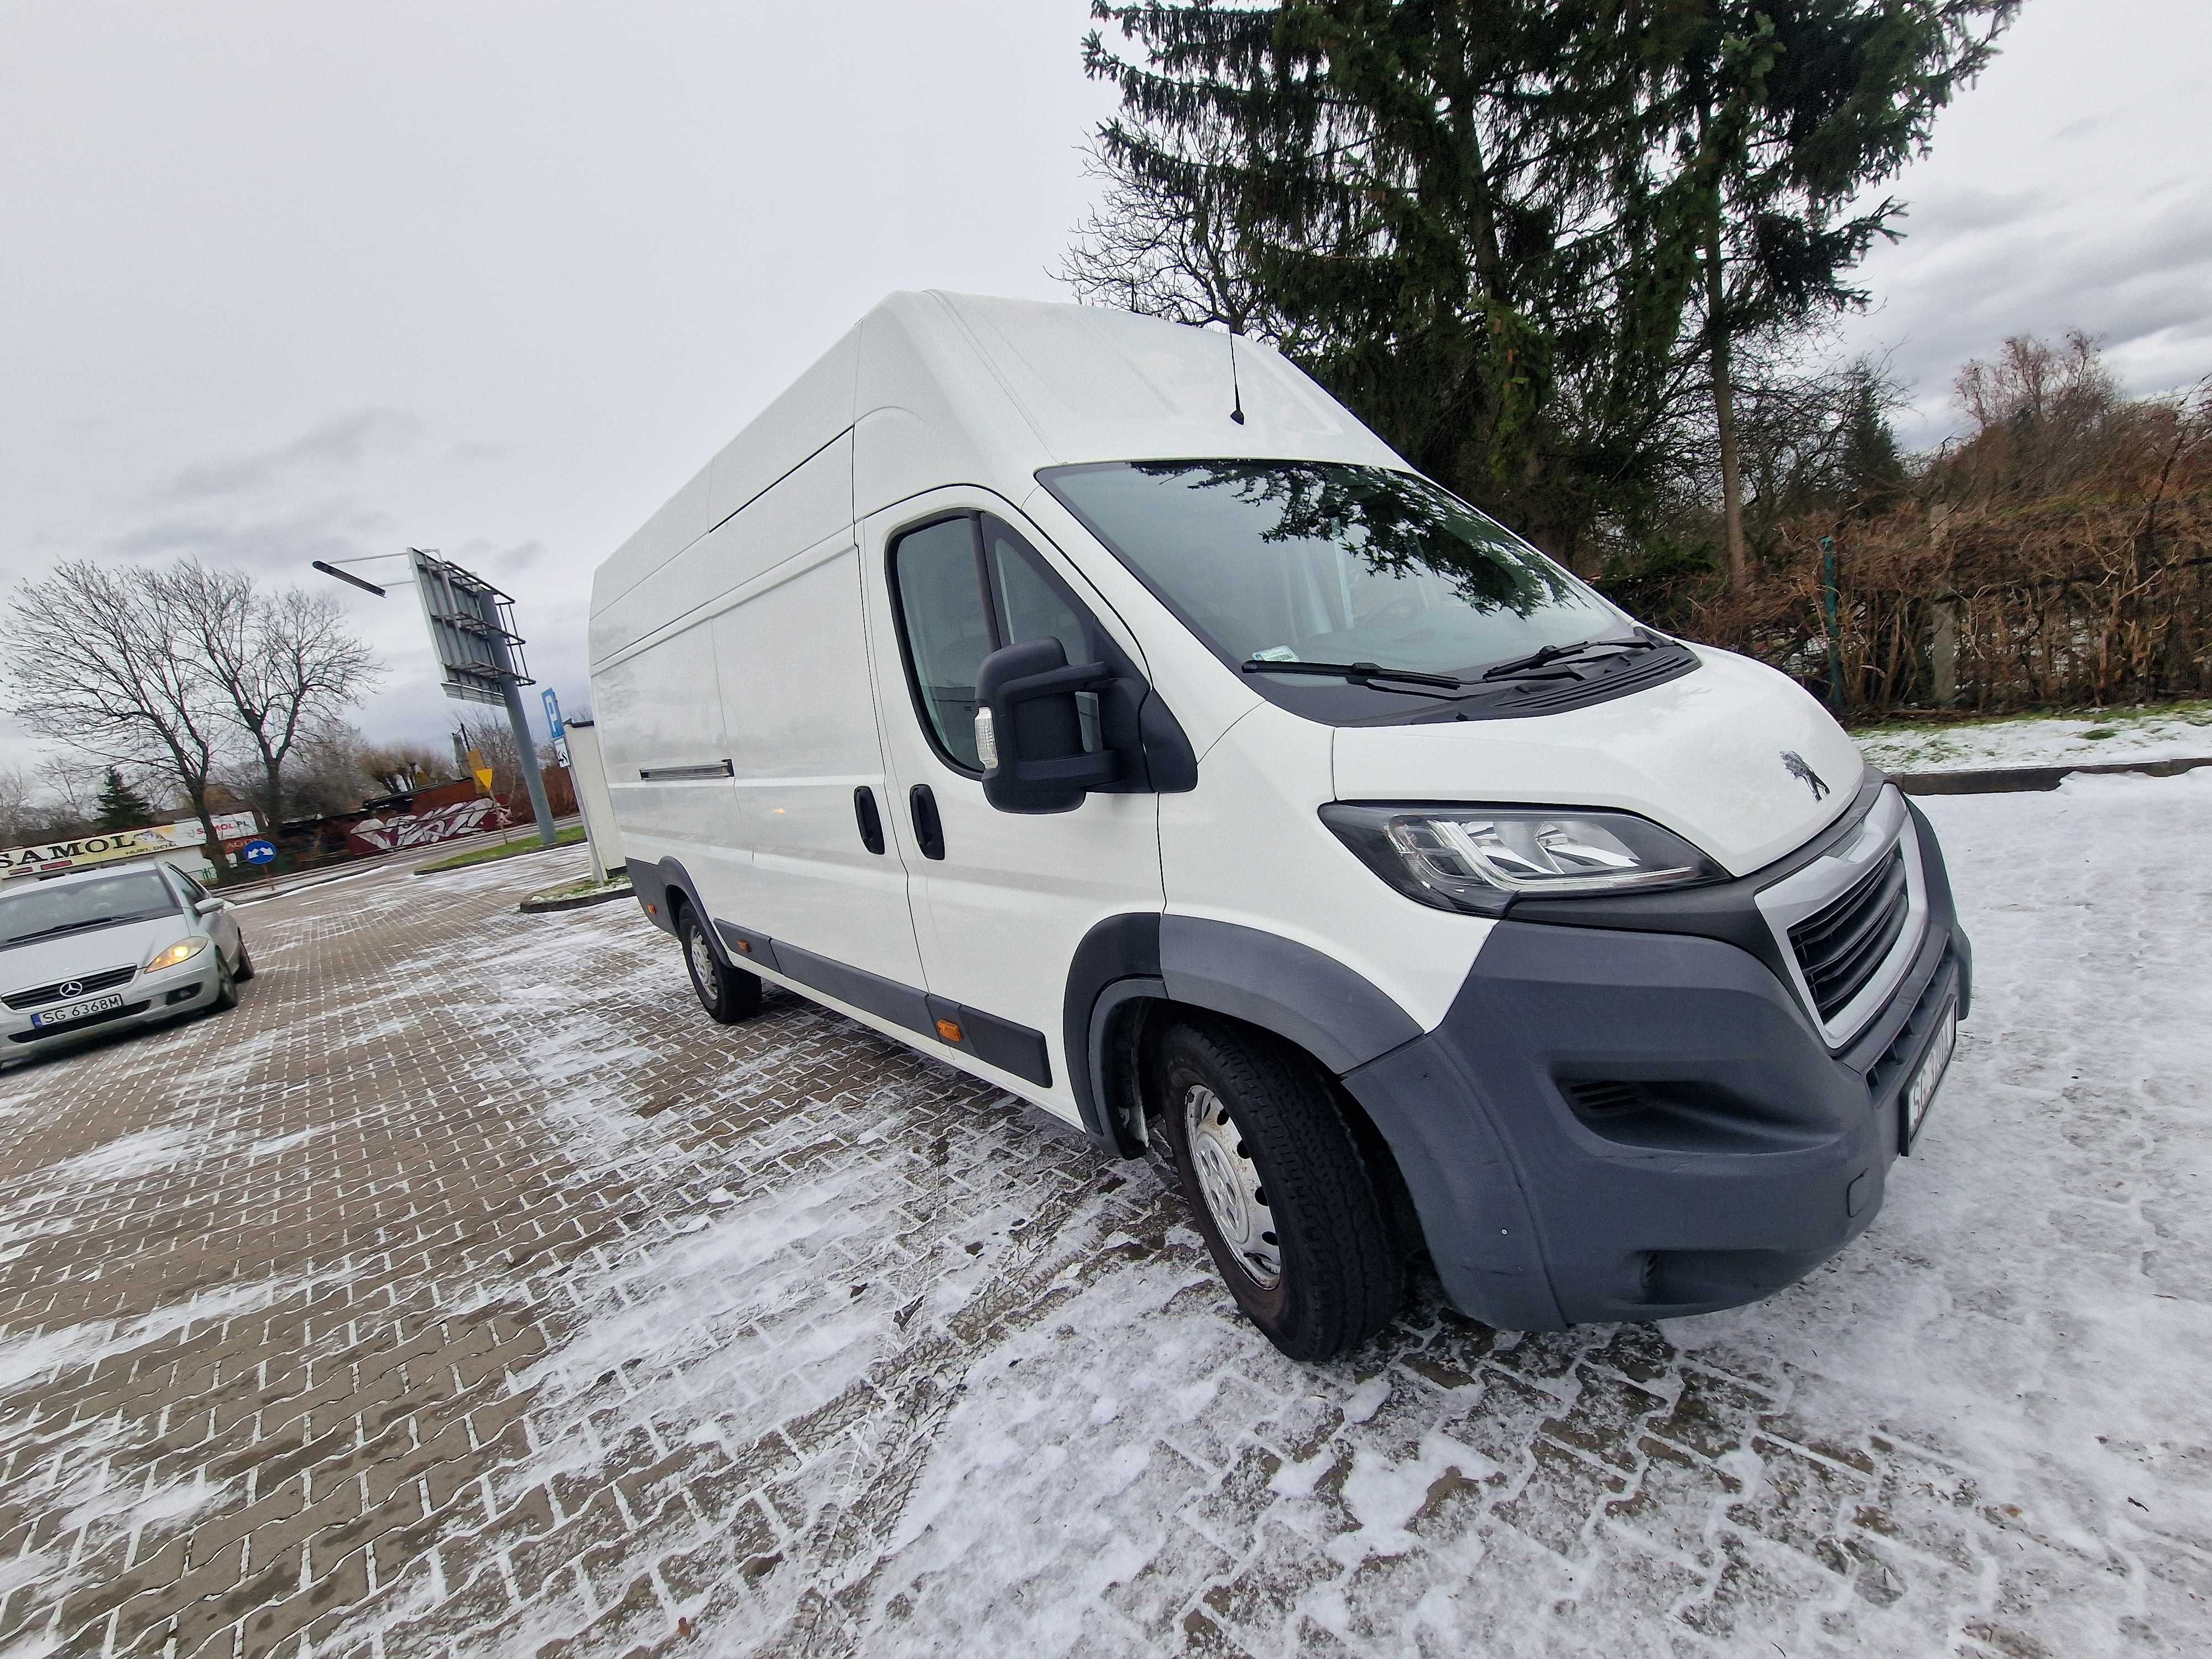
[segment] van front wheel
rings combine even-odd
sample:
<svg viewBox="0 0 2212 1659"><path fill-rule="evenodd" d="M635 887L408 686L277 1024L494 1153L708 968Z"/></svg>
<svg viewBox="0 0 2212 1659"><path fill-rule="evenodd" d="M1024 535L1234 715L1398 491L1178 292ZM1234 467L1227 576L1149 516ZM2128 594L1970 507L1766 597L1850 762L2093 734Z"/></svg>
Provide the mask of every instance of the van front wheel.
<svg viewBox="0 0 2212 1659"><path fill-rule="evenodd" d="M738 1023L758 1011L763 989L759 977L721 963L696 912L686 906L682 914L678 932L690 981L702 1006L713 1020L724 1024Z"/></svg>
<svg viewBox="0 0 2212 1659"><path fill-rule="evenodd" d="M1162 1111L1183 1190L1214 1260L1240 1309L1285 1355L1307 1361L1334 1357L1367 1341L1397 1310L1403 1288L1403 1264L1393 1245L1383 1188L1322 1076L1302 1054L1258 1031L1223 1023L1180 1024L1164 1032L1158 1054Z"/></svg>

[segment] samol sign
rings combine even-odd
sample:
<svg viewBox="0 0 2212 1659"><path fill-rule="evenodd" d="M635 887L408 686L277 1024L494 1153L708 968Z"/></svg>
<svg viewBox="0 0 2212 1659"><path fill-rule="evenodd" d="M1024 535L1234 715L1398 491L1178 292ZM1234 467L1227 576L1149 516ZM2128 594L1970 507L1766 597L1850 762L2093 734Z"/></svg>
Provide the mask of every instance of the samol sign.
<svg viewBox="0 0 2212 1659"><path fill-rule="evenodd" d="M200 823L194 821L100 834L56 842L0 850L0 876L51 872L202 845L207 838ZM255 836L259 827L252 813L218 814L213 822L217 837L226 842Z"/></svg>

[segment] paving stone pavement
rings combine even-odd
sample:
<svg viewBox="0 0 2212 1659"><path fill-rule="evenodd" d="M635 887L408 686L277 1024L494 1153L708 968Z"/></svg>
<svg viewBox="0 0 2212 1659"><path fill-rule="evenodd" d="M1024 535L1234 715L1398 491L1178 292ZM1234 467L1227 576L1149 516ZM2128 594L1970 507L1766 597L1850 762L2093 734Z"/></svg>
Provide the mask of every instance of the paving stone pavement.
<svg viewBox="0 0 2212 1659"><path fill-rule="evenodd" d="M2095 1287L2148 1276L2179 1308L2178 1349L2203 1358L2204 1196L2202 1103L2154 1056L2130 1122L2179 1152L2167 1179L2133 1139L2040 1130L2073 1194L2033 1219L2094 1270L2008 1275L1973 1133L2082 1087L2076 1047L1969 1041L1930 1138L1954 1149L1905 1165L1876 1230L1838 1263L1763 1307L1707 1320L1522 1337L1474 1325L1425 1288L1386 1337L1345 1364L1293 1365L1235 1318L1160 1169L1103 1160L1073 1132L927 1059L780 993L746 1025L715 1028L692 1002L674 946L627 905L524 919L516 897L577 867L568 853L433 878L387 870L244 909L260 974L235 1012L0 1073L0 1655L1039 1654L1960 1654L1986 1659L2212 1650L2212 1462L2203 1408L2122 1401L2108 1445L2075 1443ZM1994 917L1983 949L2039 940L2139 967L2168 946L2087 919L2057 874Z"/></svg>

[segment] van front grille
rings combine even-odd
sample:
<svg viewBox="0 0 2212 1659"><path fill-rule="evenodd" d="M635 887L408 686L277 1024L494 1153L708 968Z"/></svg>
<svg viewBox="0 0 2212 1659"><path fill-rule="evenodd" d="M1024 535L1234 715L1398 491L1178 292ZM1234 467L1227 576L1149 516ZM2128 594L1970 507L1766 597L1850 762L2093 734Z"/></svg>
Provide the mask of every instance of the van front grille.
<svg viewBox="0 0 2212 1659"><path fill-rule="evenodd" d="M1790 929L1789 939L1822 1021L1832 1020L1873 979L1908 924L1910 902L1902 845L1893 849L1840 896Z"/></svg>
<svg viewBox="0 0 2212 1659"><path fill-rule="evenodd" d="M130 981L137 971L135 967L126 966L13 993L3 999L9 1010L26 1011L53 1002L73 1000L112 988Z"/></svg>

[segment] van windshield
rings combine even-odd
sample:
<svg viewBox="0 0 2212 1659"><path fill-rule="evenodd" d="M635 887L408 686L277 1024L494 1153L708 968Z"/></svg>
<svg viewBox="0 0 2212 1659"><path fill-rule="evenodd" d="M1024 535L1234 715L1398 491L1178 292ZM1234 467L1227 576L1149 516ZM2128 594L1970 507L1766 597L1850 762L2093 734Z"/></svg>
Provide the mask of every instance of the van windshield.
<svg viewBox="0 0 2212 1659"><path fill-rule="evenodd" d="M1038 479L1214 651L1233 665L1285 662L1363 664L1458 678L1633 628L1630 619L1540 551L1434 484L1414 475L1347 464L1226 459L1109 463L1046 469Z"/></svg>

